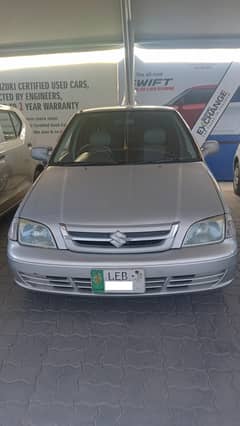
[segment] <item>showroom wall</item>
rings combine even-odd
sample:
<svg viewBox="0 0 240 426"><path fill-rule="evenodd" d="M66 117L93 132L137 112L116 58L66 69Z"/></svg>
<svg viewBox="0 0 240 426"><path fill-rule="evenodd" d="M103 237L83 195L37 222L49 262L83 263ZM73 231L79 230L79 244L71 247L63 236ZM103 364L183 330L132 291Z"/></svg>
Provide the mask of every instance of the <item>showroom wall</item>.
<svg viewBox="0 0 240 426"><path fill-rule="evenodd" d="M197 141L201 144L206 139L218 140L220 147L219 152L213 156L207 158L207 163L218 180L232 180L233 170L233 158L240 140L240 91L238 87L240 83L240 65L227 62L198 63L178 62L167 63L143 61L136 57L135 82L136 100L139 105L167 105L176 108L186 120L192 130ZM203 122L207 123L209 130L200 140L199 130L203 130ZM220 96L216 96L217 89L221 87Z"/></svg>
<svg viewBox="0 0 240 426"><path fill-rule="evenodd" d="M100 106L117 105L122 102L124 91L124 84L123 61L118 60L113 63L79 63L74 65L48 66L37 66L21 69L2 69L0 64L0 103L13 105L20 109L28 119L32 127L34 135L33 146L54 146L66 122L72 114L82 108ZM158 57L149 62L136 57L135 78L136 102L141 105L169 105L175 107L183 116L192 129L201 121L202 115L217 89L227 74L230 66L230 62L194 63L178 62L174 63L160 62ZM220 148L218 153L206 160L218 180L231 180L233 156L240 141L240 90L238 90L239 72L235 72L234 79L230 72L229 80L234 81L234 91L231 87L231 98L222 116L216 123L207 138L219 140Z"/></svg>
<svg viewBox="0 0 240 426"><path fill-rule="evenodd" d="M34 133L34 138L33 142L34 146L54 146L67 120L71 117L73 113L83 108L89 107L115 105L119 103L118 96L117 65L109 63L100 64L86 64L25 69L8 70L0 72L0 103L13 105L20 109L30 122Z"/></svg>

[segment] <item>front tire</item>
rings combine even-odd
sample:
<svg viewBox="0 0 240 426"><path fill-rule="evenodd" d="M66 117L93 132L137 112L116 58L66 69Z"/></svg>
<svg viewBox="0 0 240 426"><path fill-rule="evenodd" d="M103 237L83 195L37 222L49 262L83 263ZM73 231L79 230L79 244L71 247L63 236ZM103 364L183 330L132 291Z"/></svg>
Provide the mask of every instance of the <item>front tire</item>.
<svg viewBox="0 0 240 426"><path fill-rule="evenodd" d="M234 192L236 195L240 196L240 167L238 162L236 162L234 168L233 186Z"/></svg>

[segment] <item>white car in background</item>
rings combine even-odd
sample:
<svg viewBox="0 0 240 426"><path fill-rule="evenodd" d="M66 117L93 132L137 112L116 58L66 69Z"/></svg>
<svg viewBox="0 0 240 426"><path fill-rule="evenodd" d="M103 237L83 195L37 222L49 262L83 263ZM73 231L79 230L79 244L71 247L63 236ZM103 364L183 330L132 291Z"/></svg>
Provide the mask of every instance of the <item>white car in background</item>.
<svg viewBox="0 0 240 426"><path fill-rule="evenodd" d="M240 195L240 143L235 154L234 159L234 171L233 184L233 188L236 195Z"/></svg>
<svg viewBox="0 0 240 426"><path fill-rule="evenodd" d="M43 165L38 163L32 159L31 155L32 143L32 131L30 125L20 111L15 108L8 106L0 105L0 216L2 215L17 205L22 199L34 181L36 179L43 169Z"/></svg>

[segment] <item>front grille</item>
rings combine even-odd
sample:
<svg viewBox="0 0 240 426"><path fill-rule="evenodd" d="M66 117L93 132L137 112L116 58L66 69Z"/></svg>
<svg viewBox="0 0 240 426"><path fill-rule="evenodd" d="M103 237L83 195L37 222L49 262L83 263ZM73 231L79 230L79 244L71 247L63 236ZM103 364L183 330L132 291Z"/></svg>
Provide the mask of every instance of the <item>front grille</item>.
<svg viewBox="0 0 240 426"><path fill-rule="evenodd" d="M146 289L145 287L146 293L151 293L153 294L161 292L166 282L167 278L165 277L158 277L156 278L146 278L145 283Z"/></svg>
<svg viewBox="0 0 240 426"><path fill-rule="evenodd" d="M27 274L21 273L19 274L21 278L27 286L31 288L45 291L49 291L53 290L57 292L70 292L74 291L74 287L72 283L70 278L57 276L44 276L36 274Z"/></svg>
<svg viewBox="0 0 240 426"><path fill-rule="evenodd" d="M143 228L139 229L139 227L131 228L123 228L119 229L113 228L109 229L85 229L81 227L66 225L61 225L61 230L65 240L68 249L72 251L94 253L142 253L164 251L171 248L178 228L178 224L167 224L151 227Z"/></svg>
<svg viewBox="0 0 240 426"><path fill-rule="evenodd" d="M223 277L225 273L225 270L217 274L205 275L190 275L178 276L174 276L168 281L167 286L168 290L173 290L174 292L177 288L182 289L192 287L190 288L195 288L203 286L211 286L209 287L216 285Z"/></svg>
<svg viewBox="0 0 240 426"><path fill-rule="evenodd" d="M226 272L225 270L219 273L208 275L187 275L168 277L163 276L161 277L145 277L146 292L142 294L150 295L178 293L185 293L199 290L210 289L218 285L222 280ZM92 295L91 283L91 279L87 277L75 277L53 276L43 276L36 274L31 274L19 273L20 283L25 287L41 291L70 294L88 295Z"/></svg>

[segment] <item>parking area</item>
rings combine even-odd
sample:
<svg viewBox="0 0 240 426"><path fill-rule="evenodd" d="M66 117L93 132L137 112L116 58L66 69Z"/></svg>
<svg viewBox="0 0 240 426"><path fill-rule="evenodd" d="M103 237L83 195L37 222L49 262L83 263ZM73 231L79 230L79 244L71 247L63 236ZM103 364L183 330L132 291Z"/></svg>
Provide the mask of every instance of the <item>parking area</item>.
<svg viewBox="0 0 240 426"><path fill-rule="evenodd" d="M7 233L11 218L10 214L0 221L0 280L1 290L0 321L0 426L30 425L43 426L186 426L240 426L240 277L239 270L234 284L224 290L201 295L144 299L85 299L53 295L44 295L27 292L13 284L7 264L6 253ZM231 208L240 238L240 199L233 195L231 184L223 184L225 196Z"/></svg>

